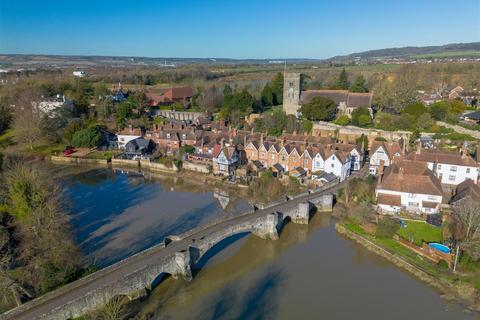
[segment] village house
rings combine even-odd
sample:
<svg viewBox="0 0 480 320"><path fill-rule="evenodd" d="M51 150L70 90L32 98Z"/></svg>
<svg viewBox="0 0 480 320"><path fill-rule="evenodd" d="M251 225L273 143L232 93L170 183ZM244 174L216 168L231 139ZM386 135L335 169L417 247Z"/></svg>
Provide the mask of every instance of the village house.
<svg viewBox="0 0 480 320"><path fill-rule="evenodd" d="M123 149L125 149L126 144L132 140L143 137L143 133L141 129L139 128L133 128L131 124L128 127L124 129L119 132L117 132L118 148Z"/></svg>
<svg viewBox="0 0 480 320"><path fill-rule="evenodd" d="M469 179L466 179L466 180L459 184L456 188L454 196L452 198L451 203L454 204L458 203L459 201L464 200L470 199L476 202L480 202L480 184L476 184L473 180Z"/></svg>
<svg viewBox="0 0 480 320"><path fill-rule="evenodd" d="M151 139L145 139L141 137L129 141L125 146L125 156L129 159L145 158L149 156L153 150L154 148L154 144Z"/></svg>
<svg viewBox="0 0 480 320"><path fill-rule="evenodd" d="M387 167L391 164L394 159L397 159L405 155L406 142L402 141L398 142L394 142L374 141L372 144L370 152L369 173L373 175L377 175L380 167Z"/></svg>
<svg viewBox="0 0 480 320"><path fill-rule="evenodd" d="M433 171L440 180L442 184L449 185L457 185L468 179L470 179L477 183L479 173L478 166L474 159L468 155L468 151L462 149L462 153L446 151L422 149L419 145L416 151L411 152L406 157L407 160L412 160L426 162L429 169Z"/></svg>
<svg viewBox="0 0 480 320"><path fill-rule="evenodd" d="M232 146L225 146L223 140L220 146L213 156L213 173L217 175L232 176L235 172L235 170L239 164L239 153L236 147Z"/></svg>
<svg viewBox="0 0 480 320"><path fill-rule="evenodd" d="M183 125L173 125L171 124L163 126L155 125L154 129L146 132L146 137L152 139L158 146L159 150L167 154L172 154L178 151L182 146L189 145L194 146L201 140L202 136L202 131L195 128L195 127Z"/></svg>
<svg viewBox="0 0 480 320"><path fill-rule="evenodd" d="M352 171L356 171L360 170L363 164L364 158L364 150L363 146L364 145L360 146L354 144L336 143L332 145L335 150L337 150L349 153L350 156L351 168Z"/></svg>
<svg viewBox="0 0 480 320"><path fill-rule="evenodd" d="M397 214L404 210L409 212L430 214L437 213L443 198L443 191L440 181L433 172L427 166L425 162L400 160L393 163L387 168L384 174L379 176L379 180L376 189L377 205L380 213L389 214Z"/></svg>
<svg viewBox="0 0 480 320"><path fill-rule="evenodd" d="M352 165L351 164L351 158L349 152L336 150L331 148L323 148L319 147L312 160L312 178L317 179L325 173L334 175L339 178L339 181L344 181L350 174Z"/></svg>

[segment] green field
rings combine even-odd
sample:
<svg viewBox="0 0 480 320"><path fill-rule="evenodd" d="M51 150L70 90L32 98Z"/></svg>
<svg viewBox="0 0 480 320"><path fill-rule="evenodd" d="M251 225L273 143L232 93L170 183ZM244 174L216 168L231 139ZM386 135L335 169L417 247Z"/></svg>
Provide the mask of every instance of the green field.
<svg viewBox="0 0 480 320"><path fill-rule="evenodd" d="M402 237L406 239L415 243L415 244L420 246L424 242L442 242L442 232L440 227L436 227L432 225L422 222L406 221L407 227L399 229L397 233Z"/></svg>

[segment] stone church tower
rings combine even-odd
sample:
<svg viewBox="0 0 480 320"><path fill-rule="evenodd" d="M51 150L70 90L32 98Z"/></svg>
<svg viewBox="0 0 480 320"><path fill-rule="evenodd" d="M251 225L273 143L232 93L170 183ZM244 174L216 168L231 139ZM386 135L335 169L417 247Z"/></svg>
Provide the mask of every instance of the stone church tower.
<svg viewBox="0 0 480 320"><path fill-rule="evenodd" d="M283 109L287 114L291 114L295 115L300 107L301 82L301 73L284 73L284 77L283 100Z"/></svg>

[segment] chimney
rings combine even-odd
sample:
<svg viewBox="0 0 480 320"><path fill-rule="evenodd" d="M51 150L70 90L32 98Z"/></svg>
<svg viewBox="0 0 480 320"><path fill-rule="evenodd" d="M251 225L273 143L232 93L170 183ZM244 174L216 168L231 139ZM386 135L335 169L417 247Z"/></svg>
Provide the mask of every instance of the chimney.
<svg viewBox="0 0 480 320"><path fill-rule="evenodd" d="M406 155L406 141L404 140L402 140L402 151L403 155ZM420 141L419 142L420 144Z"/></svg>
<svg viewBox="0 0 480 320"><path fill-rule="evenodd" d="M402 180L404 177L404 169L405 168L401 167L399 169L399 176Z"/></svg>
<svg viewBox="0 0 480 320"><path fill-rule="evenodd" d="M247 143L247 136L245 133L244 138L244 147L246 147Z"/></svg>
<svg viewBox="0 0 480 320"><path fill-rule="evenodd" d="M225 148L224 147L224 138L222 137L220 142L221 146L221 149Z"/></svg>
<svg viewBox="0 0 480 320"><path fill-rule="evenodd" d="M416 154L419 155L421 154L421 145L420 140L417 145L417 147Z"/></svg>
<svg viewBox="0 0 480 320"><path fill-rule="evenodd" d="M128 127L131 134L133 132L133 128L131 124L128 125Z"/></svg>
<svg viewBox="0 0 480 320"><path fill-rule="evenodd" d="M254 132L254 128L252 126L251 131L252 136Z"/></svg>
<svg viewBox="0 0 480 320"><path fill-rule="evenodd" d="M293 133L294 136L298 135L297 134L297 130L294 130Z"/></svg>
<svg viewBox="0 0 480 320"><path fill-rule="evenodd" d="M264 139L263 132L260 136L260 145L263 145L264 141Z"/></svg>

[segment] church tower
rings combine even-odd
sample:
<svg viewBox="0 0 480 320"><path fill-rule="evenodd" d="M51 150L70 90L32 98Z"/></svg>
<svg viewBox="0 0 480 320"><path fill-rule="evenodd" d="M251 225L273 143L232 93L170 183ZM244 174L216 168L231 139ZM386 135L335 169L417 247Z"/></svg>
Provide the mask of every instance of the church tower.
<svg viewBox="0 0 480 320"><path fill-rule="evenodd" d="M291 114L295 115L300 107L301 82L301 73L286 73L285 71L284 76L283 101L283 109L287 114Z"/></svg>

